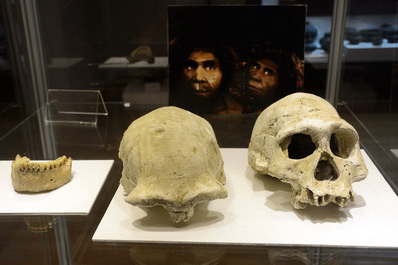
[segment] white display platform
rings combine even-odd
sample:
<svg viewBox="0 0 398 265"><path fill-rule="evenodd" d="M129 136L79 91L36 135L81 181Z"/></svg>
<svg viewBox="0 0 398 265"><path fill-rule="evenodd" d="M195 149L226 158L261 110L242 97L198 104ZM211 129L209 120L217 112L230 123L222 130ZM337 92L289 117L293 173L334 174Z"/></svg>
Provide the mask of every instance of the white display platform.
<svg viewBox="0 0 398 265"><path fill-rule="evenodd" d="M148 63L146 60L142 60L134 63L130 63L126 57L110 57L102 64L100 64L99 68L167 68L168 66L168 57L154 57L154 63Z"/></svg>
<svg viewBox="0 0 398 265"><path fill-rule="evenodd" d="M11 178L11 167L12 161L0 161L0 192L1 196L0 203L0 215L88 215L113 164L114 160L72 160L72 177L71 181L56 190L38 193L22 193L16 192L13 188Z"/></svg>
<svg viewBox="0 0 398 265"><path fill-rule="evenodd" d="M393 154L398 158L398 149L390 149Z"/></svg>
<svg viewBox="0 0 398 265"><path fill-rule="evenodd" d="M93 237L93 241L104 242L198 243L213 244L274 245L302 245L339 246L376 247L398 248L398 198L377 169L366 153L362 152L369 171L368 177L361 182L354 183L353 187L356 194L356 201L342 210L332 204L322 207L309 206L303 210L295 210L290 203L290 186L274 178L255 174L247 163L247 149L220 149L224 160L229 195L227 199L220 199L196 206L194 215L189 222L185 223L174 224L169 221L167 212L161 207L146 208L133 206L125 202L123 187L119 187L112 200Z"/></svg>

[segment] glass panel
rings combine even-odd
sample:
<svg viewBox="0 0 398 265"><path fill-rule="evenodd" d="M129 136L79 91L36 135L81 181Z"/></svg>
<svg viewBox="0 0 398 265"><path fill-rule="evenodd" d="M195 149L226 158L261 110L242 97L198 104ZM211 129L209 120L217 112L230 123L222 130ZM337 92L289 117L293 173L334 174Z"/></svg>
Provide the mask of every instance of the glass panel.
<svg viewBox="0 0 398 265"><path fill-rule="evenodd" d="M341 85L339 93L339 101L342 105L341 111L346 118L352 120L361 133L361 139L363 146L397 193L398 175L398 158L397 154L398 144L398 110L396 106L398 102L397 71L398 32L397 23L397 9L398 1L388 0L374 2L354 0L350 2L349 12L346 21Z"/></svg>
<svg viewBox="0 0 398 265"><path fill-rule="evenodd" d="M27 116L23 109L23 105L21 101L21 96L18 92L18 84L17 77L18 75L15 54L15 50L17 47L13 46L15 43L12 37L10 30L8 18L14 15L7 12L5 5L1 4L0 7L0 88L0 125L0 139L5 136L8 132Z"/></svg>
<svg viewBox="0 0 398 265"><path fill-rule="evenodd" d="M2 240L1 257L5 264L153 264L157 263L232 264L280 264L285 263L320 264L395 263L398 256L396 249L376 249L341 247L297 246L299 247L207 244L186 245L182 244L110 243L93 242L92 238L119 185L123 165L118 157L120 141L124 132L131 122L157 107L168 105L168 45L167 26L169 5L281 5L308 4L307 19L304 90L324 97L328 70L331 25L334 1L300 0L136 0L132 1L118 0L56 0L50 1L36 0L37 7L48 88L52 90L99 91L103 97L108 115L100 117L94 126L72 123L45 123L45 106L38 106L37 110L16 115L8 110L16 106L23 109L29 105L31 80L23 71L29 68L27 53L23 48L25 31L21 4L29 0L5 0L0 3L2 19L14 23L5 25L6 49L13 51L12 61L19 67L12 78L14 71L12 63L5 63L5 73L1 79L2 93L0 111L0 160L12 160L17 153L39 160L64 154L76 160L111 159L115 162L88 216L0 216L0 233ZM393 151L397 148L397 62L395 36L397 1L367 1L351 0L347 21L344 64L342 70L342 82L339 95L339 113L358 129L363 146L392 184L396 183L396 160ZM211 123L221 147L247 147L257 115L210 115L203 115ZM373 38L357 50L355 44L359 35L354 32L375 27L384 32L393 29L388 38ZM0 47L0 69L7 57ZM134 221L127 218L120 226L132 226ZM314 225L318 226L330 220L326 217ZM365 36L373 35L374 31L364 31Z"/></svg>
<svg viewBox="0 0 398 265"><path fill-rule="evenodd" d="M295 4L307 4L307 10L306 38L305 45L305 58L304 91L315 94L322 97L325 97L329 56L330 42L331 41L330 37L333 11L333 0L329 0L327 1L294 1ZM287 4L291 4L292 1L281 1Z"/></svg>
<svg viewBox="0 0 398 265"><path fill-rule="evenodd" d="M333 0L320 2L314 1L178 1L167 0L155 1L70 1L66 4L59 1L46 2L38 1L47 68L49 89L91 89L100 90L105 101L115 101L128 102L134 106L143 106L148 105L159 106L168 104L168 70L167 57L168 53L167 18L167 7L171 5L245 5L250 4L277 5L308 4L308 36L307 51L305 55L305 90L324 97L326 82L328 56L327 51L330 44L330 31ZM145 62L145 55L149 58L154 58L155 64ZM144 59L138 64L132 64L130 60L140 60Z"/></svg>

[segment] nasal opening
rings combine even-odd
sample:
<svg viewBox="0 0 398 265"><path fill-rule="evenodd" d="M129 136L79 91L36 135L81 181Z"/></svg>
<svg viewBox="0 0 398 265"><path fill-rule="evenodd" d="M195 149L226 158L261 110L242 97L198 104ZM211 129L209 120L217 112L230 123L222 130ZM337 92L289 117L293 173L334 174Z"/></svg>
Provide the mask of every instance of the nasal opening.
<svg viewBox="0 0 398 265"><path fill-rule="evenodd" d="M330 160L323 160L319 161L317 166L315 170L315 179L319 181L327 181L325 180L334 181L338 178L338 175L336 171L334 166L328 161Z"/></svg>

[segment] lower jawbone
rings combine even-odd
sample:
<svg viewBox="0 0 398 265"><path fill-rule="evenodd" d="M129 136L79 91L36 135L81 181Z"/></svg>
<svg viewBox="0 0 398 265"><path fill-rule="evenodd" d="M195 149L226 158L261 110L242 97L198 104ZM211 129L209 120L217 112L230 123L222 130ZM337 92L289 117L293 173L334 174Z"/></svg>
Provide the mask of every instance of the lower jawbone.
<svg viewBox="0 0 398 265"><path fill-rule="evenodd" d="M70 181L71 177L71 171L72 159L65 156L60 157L55 160L53 160L46 162L30 162L29 158L17 155L15 159L12 163L12 169L11 173L12 183L15 191L22 192L38 192L54 190L64 185Z"/></svg>

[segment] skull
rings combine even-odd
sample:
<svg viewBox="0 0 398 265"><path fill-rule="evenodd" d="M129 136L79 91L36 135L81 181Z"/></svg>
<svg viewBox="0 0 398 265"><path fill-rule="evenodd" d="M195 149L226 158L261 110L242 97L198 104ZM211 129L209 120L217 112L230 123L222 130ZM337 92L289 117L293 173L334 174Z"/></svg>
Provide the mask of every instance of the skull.
<svg viewBox="0 0 398 265"><path fill-rule="evenodd" d="M368 172L360 151L358 134L354 128L344 120L340 118L334 107L325 100L317 96L304 93L296 93L285 97L270 106L261 113L257 120L253 129L248 152L249 164L257 173L269 175L291 185L292 189L291 204L297 209L303 209L308 204L319 206L323 206L331 202L341 207L346 206L349 199L354 202L354 194L352 190L352 182L359 181L365 178Z"/></svg>
<svg viewBox="0 0 398 265"><path fill-rule="evenodd" d="M227 197L227 191L224 185L226 181L221 154L212 127L207 121L200 117L182 109L174 107L162 107L134 121L125 132L120 145L119 156L123 163L122 177L120 181L127 194L126 201L132 204L149 207L157 205L163 206L168 212L173 222L188 221L193 214L193 207L199 203Z"/></svg>

